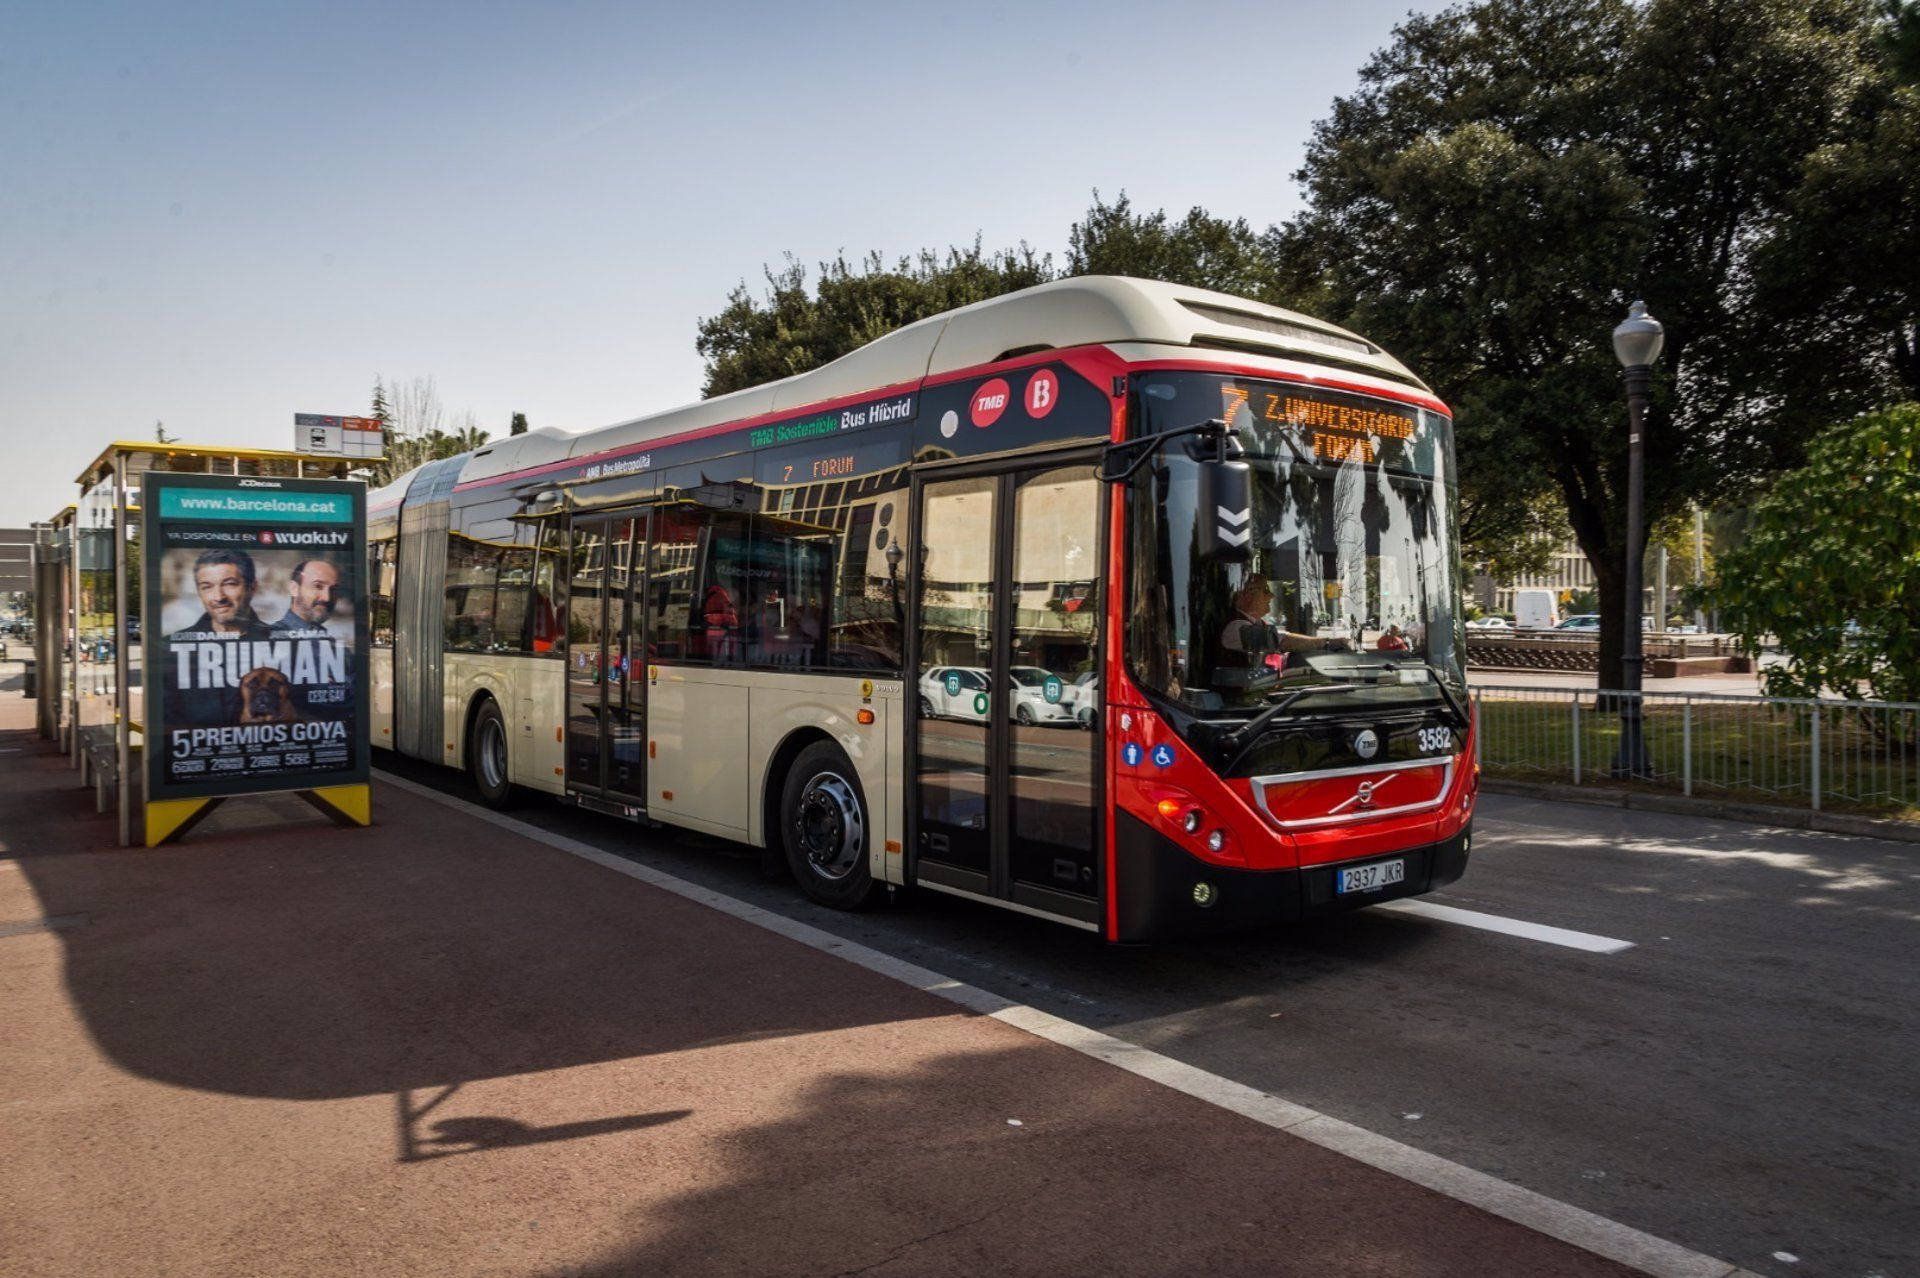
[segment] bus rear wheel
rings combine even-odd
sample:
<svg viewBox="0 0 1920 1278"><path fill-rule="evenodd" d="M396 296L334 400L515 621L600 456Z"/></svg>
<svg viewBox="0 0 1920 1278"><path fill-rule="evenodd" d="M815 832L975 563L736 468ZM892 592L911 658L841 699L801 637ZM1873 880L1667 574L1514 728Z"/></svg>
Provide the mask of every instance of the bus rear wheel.
<svg viewBox="0 0 1920 1278"><path fill-rule="evenodd" d="M475 716L468 745L469 773L483 802L490 808L501 809L511 805L514 790L509 780L508 745L503 716L496 702L489 697L481 705Z"/></svg>
<svg viewBox="0 0 1920 1278"><path fill-rule="evenodd" d="M864 907L878 898L882 888L871 877L868 857L874 832L858 777L843 751L828 742L817 742L804 749L787 772L783 788L779 833L789 868L807 897L833 909L852 910Z"/></svg>

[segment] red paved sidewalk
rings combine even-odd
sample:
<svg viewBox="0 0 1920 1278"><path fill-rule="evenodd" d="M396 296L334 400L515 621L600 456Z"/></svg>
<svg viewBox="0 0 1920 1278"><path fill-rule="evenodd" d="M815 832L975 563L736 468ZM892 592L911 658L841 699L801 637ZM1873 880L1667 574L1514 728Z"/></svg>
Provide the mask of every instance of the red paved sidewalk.
<svg viewBox="0 0 1920 1278"><path fill-rule="evenodd" d="M171 850L122 851L63 761L29 733L31 702L0 696L0 766L0 1274L26 1275L1085 1274L1619 1274L1615 1265L816 951L386 785L376 784L374 829L342 832L320 823L203 831Z"/></svg>

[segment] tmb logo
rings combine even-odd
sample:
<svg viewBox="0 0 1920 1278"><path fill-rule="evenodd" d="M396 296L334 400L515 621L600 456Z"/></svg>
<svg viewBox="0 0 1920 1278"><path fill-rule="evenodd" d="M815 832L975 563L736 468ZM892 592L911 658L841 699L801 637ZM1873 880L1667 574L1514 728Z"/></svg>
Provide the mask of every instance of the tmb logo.
<svg viewBox="0 0 1920 1278"><path fill-rule="evenodd" d="M1004 379L995 378L978 388L970 401L970 418L974 427L983 428L991 426L1002 414L1006 408L1011 395L1010 387Z"/></svg>

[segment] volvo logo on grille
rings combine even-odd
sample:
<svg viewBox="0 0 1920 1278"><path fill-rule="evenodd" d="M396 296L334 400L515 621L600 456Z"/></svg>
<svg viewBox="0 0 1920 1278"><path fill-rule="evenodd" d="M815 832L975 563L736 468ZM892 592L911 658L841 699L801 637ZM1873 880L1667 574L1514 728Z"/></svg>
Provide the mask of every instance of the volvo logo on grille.
<svg viewBox="0 0 1920 1278"><path fill-rule="evenodd" d="M1366 729L1359 732L1353 740L1352 747L1355 754L1363 760L1371 760L1378 752L1380 743L1377 734L1372 729Z"/></svg>
<svg viewBox="0 0 1920 1278"><path fill-rule="evenodd" d="M1360 811L1368 811L1373 807L1375 793L1395 779L1396 774L1390 774L1374 780L1360 782L1354 794L1329 810L1329 815L1338 814L1350 808Z"/></svg>

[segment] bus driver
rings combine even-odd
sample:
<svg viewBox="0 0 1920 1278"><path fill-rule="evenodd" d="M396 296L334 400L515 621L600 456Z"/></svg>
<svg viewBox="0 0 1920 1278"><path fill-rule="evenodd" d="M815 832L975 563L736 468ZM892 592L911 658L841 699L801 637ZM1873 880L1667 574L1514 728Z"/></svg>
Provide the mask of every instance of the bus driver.
<svg viewBox="0 0 1920 1278"><path fill-rule="evenodd" d="M1221 664L1257 668L1263 665L1277 671L1285 667L1285 654L1295 652L1321 652L1333 650L1339 641L1293 632L1268 620L1274 594L1269 580L1256 574L1250 577L1234 595L1235 616L1228 621L1220 636Z"/></svg>

